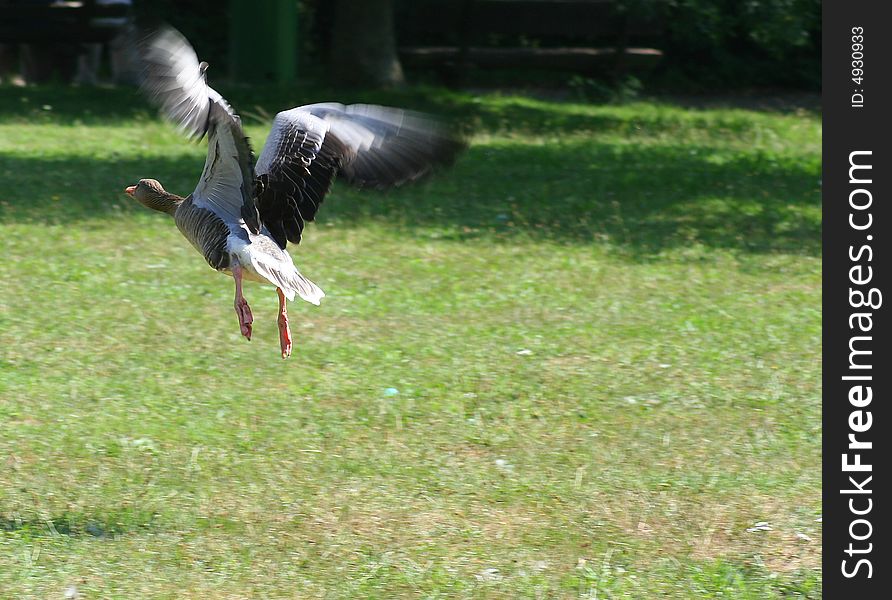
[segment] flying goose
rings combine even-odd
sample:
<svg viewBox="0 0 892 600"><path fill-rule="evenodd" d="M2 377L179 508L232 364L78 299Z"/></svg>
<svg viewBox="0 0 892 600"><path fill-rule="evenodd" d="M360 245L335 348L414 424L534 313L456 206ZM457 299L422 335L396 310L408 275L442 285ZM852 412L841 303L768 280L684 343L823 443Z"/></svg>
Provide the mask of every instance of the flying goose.
<svg viewBox="0 0 892 600"><path fill-rule="evenodd" d="M157 180L146 178L124 190L144 206L170 215L181 232L214 269L232 276L235 282L235 310L243 337L251 340L253 316L242 289L243 278L274 285L279 297L278 325L282 358L289 357L293 345L285 304L297 296L318 306L324 291L299 272L286 248L288 242L298 245L305 222L313 220L336 175L355 186L382 189L413 181L427 174L435 166L452 162L464 143L423 114L379 106L324 103L297 107L278 113L257 161L237 115L221 95L206 84L207 63L200 62L184 35L166 25L147 34L139 45L144 74L142 90L189 137L196 140L208 136L208 156L197 186L186 198L167 192Z"/></svg>

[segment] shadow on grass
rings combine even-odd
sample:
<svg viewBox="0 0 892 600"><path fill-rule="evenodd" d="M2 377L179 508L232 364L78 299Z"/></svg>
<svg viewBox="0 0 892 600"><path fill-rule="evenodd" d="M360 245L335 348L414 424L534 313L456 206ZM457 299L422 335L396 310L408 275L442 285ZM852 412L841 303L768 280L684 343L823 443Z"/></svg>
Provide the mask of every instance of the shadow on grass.
<svg viewBox="0 0 892 600"><path fill-rule="evenodd" d="M16 519L4 517L0 517L0 531L12 532L31 538L59 535L78 537L109 538L137 529L148 527L152 519L152 514L142 514L132 511L121 511L90 519L86 515L66 514L41 520L35 519Z"/></svg>
<svg viewBox="0 0 892 600"><path fill-rule="evenodd" d="M606 144L585 141L545 145L474 146L455 167L422 184L384 194L354 190L339 183L320 212L319 221L347 227L375 220L420 236L461 239L488 236L495 238L525 237L571 243L607 241L643 258L666 249L694 244L753 252L791 252L818 256L821 242L819 166L757 153L717 153L713 148L688 144L675 147ZM0 155L0 174L17 182L0 195L0 221L70 223L142 209L120 191L141 177L156 177L171 191L187 194L194 186L203 161L195 156L104 161L76 157L50 160Z"/></svg>
<svg viewBox="0 0 892 600"><path fill-rule="evenodd" d="M629 134L670 134L681 128L701 128L704 132L718 136L746 134L761 127L744 112L718 114L705 108L728 107L726 103L693 102L685 107L697 109L684 113L675 109L684 105L669 97L661 101L667 110L639 113L634 116L592 111L593 105L556 101L541 101L526 97L506 96L490 93L483 96L440 88L412 87L395 90L344 90L315 86L223 86L217 87L248 124L267 124L278 111L316 102L371 103L395 106L424 111L444 118L454 126L470 133L476 131L505 131L551 135L586 132ZM83 88L44 86L21 88L0 87L0 122L113 124L142 119L154 119L158 112L133 87ZM751 107L762 112L783 113L766 99L763 110L754 100Z"/></svg>

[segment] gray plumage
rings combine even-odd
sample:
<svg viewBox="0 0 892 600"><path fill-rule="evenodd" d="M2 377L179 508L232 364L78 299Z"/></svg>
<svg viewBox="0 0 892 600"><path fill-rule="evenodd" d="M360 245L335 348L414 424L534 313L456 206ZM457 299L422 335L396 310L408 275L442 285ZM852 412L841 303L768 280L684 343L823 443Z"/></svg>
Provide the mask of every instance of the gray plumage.
<svg viewBox="0 0 892 600"><path fill-rule="evenodd" d="M183 235L204 257L210 266L217 270L224 270L230 267L229 255L226 241L231 229L215 212L194 205L191 196L184 198L167 192L156 179L143 179L135 186L128 189L133 197L148 208L165 213L172 217L177 227Z"/></svg>
<svg viewBox="0 0 892 600"><path fill-rule="evenodd" d="M227 245L227 240L231 230L229 226L222 218L212 211L195 205L190 196L181 203L173 216L177 227L184 236L202 255L211 267L219 271L225 271L230 268L231 260Z"/></svg>

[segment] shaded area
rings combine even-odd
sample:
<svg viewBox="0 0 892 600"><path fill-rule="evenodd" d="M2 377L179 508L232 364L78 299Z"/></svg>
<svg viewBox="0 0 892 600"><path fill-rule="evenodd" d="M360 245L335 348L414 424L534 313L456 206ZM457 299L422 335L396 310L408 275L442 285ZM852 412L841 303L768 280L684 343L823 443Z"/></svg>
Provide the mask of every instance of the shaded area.
<svg viewBox="0 0 892 600"><path fill-rule="evenodd" d="M453 173L445 174L422 189L407 189L386 197L374 196L364 199L342 186L335 189L336 199L325 208L323 219L350 223L362 218L384 219L411 233L420 226L432 228L423 235L459 239L488 235L496 238L527 237L574 243L604 241L640 257L694 244L753 252L790 252L819 256L821 240L819 164L809 165L757 153L716 155L714 148L698 146L648 147L594 143L567 143L545 146L475 147ZM337 197L355 197L355 202L337 201Z"/></svg>
<svg viewBox="0 0 892 600"><path fill-rule="evenodd" d="M86 124L112 124L137 118L154 118L158 111L148 103L136 87L119 87L113 88L85 87L35 86L24 88L0 86L0 121L71 123L76 120ZM276 112L300 105L326 101L357 102L370 102L431 110L446 108L449 114L474 112L464 104L459 112L449 99L464 95L433 88L409 88L402 91L377 91L339 90L327 87L301 85L287 86L258 85L254 86L227 85L214 76L212 64L209 73L209 83L223 94L245 121L258 120L269 122Z"/></svg>
<svg viewBox="0 0 892 600"><path fill-rule="evenodd" d="M712 147L691 145L659 146L601 143L582 140L544 145L519 144L472 147L452 170L435 176L431 181L385 194L357 191L338 183L320 211L319 221L349 226L376 219L418 235L463 239L488 235L496 239L519 236L573 243L607 241L637 255L649 255L670 248L694 244L753 252L783 251L819 256L821 243L819 162L780 158L775 154L718 152ZM0 220L71 223L118 213L142 211L122 193L123 187L142 177L155 176L171 191L186 194L194 187L203 159L190 156L142 159L106 160L84 158L44 159L0 155L0 176L16 178L17 185L0 192Z"/></svg>
<svg viewBox="0 0 892 600"><path fill-rule="evenodd" d="M810 114L818 116L822 113L822 99L820 94L809 92L800 92L778 91L767 96L764 90L757 92L740 92L732 94L690 95L677 94L661 96L661 101L674 105L687 108L704 109L731 108L751 110L763 112Z"/></svg>
<svg viewBox="0 0 892 600"><path fill-rule="evenodd" d="M74 537L82 537L105 538L123 534L134 529L150 526L153 515L142 511L132 510L125 510L90 516L83 514L64 514L43 519L30 518L25 519L0 516L0 531L13 532L19 535L31 538L59 535Z"/></svg>
<svg viewBox="0 0 892 600"><path fill-rule="evenodd" d="M274 112L293 105L330 99L404 106L442 115L467 132L500 132L502 140L475 145L449 170L424 183L385 194L358 192L338 183L320 212L318 221L346 227L375 219L413 235L461 240L481 236L504 240L522 236L570 243L607 242L635 256L649 256L665 249L693 245L756 252L791 252L817 256L820 252L820 155L790 151L790 142L773 152L764 141L780 134L776 124L757 112L693 110L685 112L651 103L628 109L540 101L528 98L473 95L426 88L412 88L398 92L354 92L348 95L322 88L261 86L222 88L249 125L264 130ZM54 157L0 154L0 179L16 183L0 189L0 220L66 223L132 213L147 214L121 192L140 177L156 177L170 190L184 195L193 189L203 164L203 146L197 155L184 139L181 153L159 157L86 156L77 154L77 139L72 139L71 155ZM36 88L0 88L0 120L16 123L114 124L156 119L155 114L134 89Z"/></svg>
<svg viewBox="0 0 892 600"><path fill-rule="evenodd" d="M682 126L689 128L701 124L714 128L717 136L724 132L743 133L759 127L748 114L718 115L700 110L680 116L678 112L650 110L633 119L607 114L591 114L592 105L564 103L565 95L541 93L542 102L528 95L521 97L478 96L473 93L421 87L387 91L342 90L315 86L216 86L248 124L269 124L276 112L296 106L325 101L348 103L371 103L422 110L451 120L455 125L469 132L482 129L551 134L586 131L599 132L671 132ZM75 123L108 125L135 119L155 119L158 111L148 103L135 88L79 88L39 86L26 88L0 87L0 121L31 123ZM738 95L734 96L674 96L659 100L669 106L693 107L697 109L722 108L752 109L773 113L804 113L814 115L820 112L820 97L813 95L789 95L769 98Z"/></svg>

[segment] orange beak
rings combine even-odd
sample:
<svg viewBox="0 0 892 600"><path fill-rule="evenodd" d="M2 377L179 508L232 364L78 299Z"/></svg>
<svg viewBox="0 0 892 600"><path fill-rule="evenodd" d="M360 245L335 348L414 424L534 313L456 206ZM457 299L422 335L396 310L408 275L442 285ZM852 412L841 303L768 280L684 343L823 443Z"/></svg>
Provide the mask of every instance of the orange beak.
<svg viewBox="0 0 892 600"><path fill-rule="evenodd" d="M132 197L136 188L136 186L130 186L124 189L125 192Z"/></svg>

